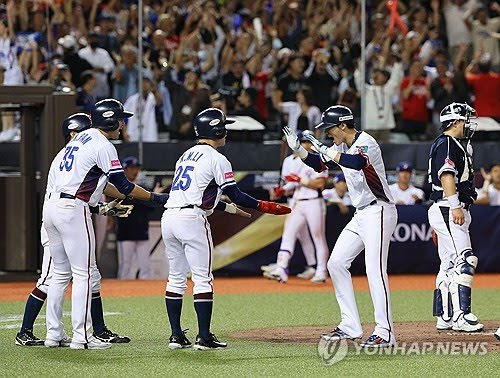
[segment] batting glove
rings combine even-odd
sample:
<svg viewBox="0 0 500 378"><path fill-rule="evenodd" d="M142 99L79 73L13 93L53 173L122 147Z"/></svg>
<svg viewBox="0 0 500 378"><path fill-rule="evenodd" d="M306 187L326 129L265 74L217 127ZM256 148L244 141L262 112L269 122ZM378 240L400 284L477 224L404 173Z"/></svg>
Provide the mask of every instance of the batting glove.
<svg viewBox="0 0 500 378"><path fill-rule="evenodd" d="M306 139L312 143L312 149L319 153L326 155L329 147L325 145L314 137L311 133L307 132L304 132L303 135Z"/></svg>
<svg viewBox="0 0 500 378"><path fill-rule="evenodd" d="M291 213L291 209L288 207L274 202L264 201L259 201L258 207L257 210L261 212L267 213L275 215L285 215Z"/></svg>
<svg viewBox="0 0 500 378"><path fill-rule="evenodd" d="M284 195L285 195L286 190L282 187L275 187L273 190L275 195L278 197L280 197Z"/></svg>
<svg viewBox="0 0 500 378"><path fill-rule="evenodd" d="M284 134L288 145L294 152L298 153L299 157L303 160L307 157L308 153L301 145L298 137L294 130L293 130L287 126L286 125L283 129Z"/></svg>

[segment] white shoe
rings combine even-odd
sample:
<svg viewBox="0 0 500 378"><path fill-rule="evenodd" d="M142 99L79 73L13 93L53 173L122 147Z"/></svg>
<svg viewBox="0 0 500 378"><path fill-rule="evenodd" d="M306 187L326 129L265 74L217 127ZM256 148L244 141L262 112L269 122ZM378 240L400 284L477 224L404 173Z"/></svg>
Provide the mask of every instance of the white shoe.
<svg viewBox="0 0 500 378"><path fill-rule="evenodd" d="M313 278L316 272L316 269L313 267L309 266L301 273L297 274L297 277L303 279L309 279Z"/></svg>
<svg viewBox="0 0 500 378"><path fill-rule="evenodd" d="M69 347L72 341L72 339L64 332L63 331L63 336L61 340L56 340L46 339L44 343L45 347L49 348L60 347Z"/></svg>
<svg viewBox="0 0 500 378"><path fill-rule="evenodd" d="M495 333L494 335L500 342L500 326Z"/></svg>
<svg viewBox="0 0 500 378"><path fill-rule="evenodd" d="M452 328L454 331L465 332L478 332L485 328L483 324L479 323L478 319L475 315L471 313L467 314L462 313L458 316L457 320L453 320L453 324Z"/></svg>
<svg viewBox="0 0 500 378"><path fill-rule="evenodd" d="M312 283L325 283L326 281L326 277L325 275L316 273L312 279L311 280Z"/></svg>
<svg viewBox="0 0 500 378"><path fill-rule="evenodd" d="M264 265L259 268L264 272L269 272L273 270L277 267L277 265L276 263L272 263L268 265Z"/></svg>
<svg viewBox="0 0 500 378"><path fill-rule="evenodd" d="M111 347L113 345L110 343L104 342L92 336L88 338L88 343L81 343L71 342L70 347L72 349L107 349Z"/></svg>
<svg viewBox="0 0 500 378"><path fill-rule="evenodd" d="M264 277L270 278L282 283L286 283L288 280L288 275L285 270L281 267L277 266L274 270L267 272L263 272Z"/></svg>
<svg viewBox="0 0 500 378"><path fill-rule="evenodd" d="M451 330L453 326L453 322L452 319L445 321L441 316L437 318L436 330Z"/></svg>

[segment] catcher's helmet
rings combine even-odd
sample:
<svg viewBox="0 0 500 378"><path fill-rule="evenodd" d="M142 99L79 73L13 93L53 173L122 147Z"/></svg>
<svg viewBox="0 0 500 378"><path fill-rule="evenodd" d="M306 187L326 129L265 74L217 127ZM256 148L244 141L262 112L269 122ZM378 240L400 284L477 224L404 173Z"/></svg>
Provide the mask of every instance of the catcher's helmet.
<svg viewBox="0 0 500 378"><path fill-rule="evenodd" d="M133 117L133 113L124 110L124 108L121 102L117 100L113 99L105 99L96 103L94 108L92 112L93 127L101 129L105 131L112 131L116 130L119 126L119 120L121 119Z"/></svg>
<svg viewBox="0 0 500 378"><path fill-rule="evenodd" d="M321 123L316 126L317 129L327 129L340 124L345 123L349 128L353 128L355 126L354 117L352 111L347 107L340 105L336 105L330 107L323 112L321 120Z"/></svg>
<svg viewBox="0 0 500 378"><path fill-rule="evenodd" d="M63 121L62 126L62 133L66 143L70 140L70 135L72 131L79 132L86 130L92 127L92 121L89 115L85 113L77 113L70 116Z"/></svg>
<svg viewBox="0 0 500 378"><path fill-rule="evenodd" d="M475 130L476 124L469 121L473 118L477 118L475 109L470 106L466 103L451 103L443 108L440 114L440 121L441 123L440 130L444 131L452 125L454 121L459 120L463 120L465 124L464 134L467 139L471 138Z"/></svg>
<svg viewBox="0 0 500 378"><path fill-rule="evenodd" d="M227 133L225 126L227 124L231 124L235 122L235 119L227 118L224 112L216 108L209 108L199 113L194 119L193 124L196 135L198 138L215 139L221 139L225 137Z"/></svg>

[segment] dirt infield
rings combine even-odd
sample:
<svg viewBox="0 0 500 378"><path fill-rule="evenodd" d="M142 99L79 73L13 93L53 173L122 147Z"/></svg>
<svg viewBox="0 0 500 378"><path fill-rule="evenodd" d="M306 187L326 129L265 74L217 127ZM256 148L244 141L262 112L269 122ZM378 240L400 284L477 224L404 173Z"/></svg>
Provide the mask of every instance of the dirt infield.
<svg viewBox="0 0 500 378"><path fill-rule="evenodd" d="M500 351L500 342L495 339L493 335L499 324L494 321L486 321L484 332L478 333L462 333L451 331L436 331L434 322L417 322L395 323L396 337L399 346L406 345L417 342L421 345L424 343L454 343L456 342L463 343L467 342L478 343L488 342L487 348L488 352ZM314 326L302 327L285 327L244 330L231 333L231 337L248 341L256 341L280 343L318 344L320 335L324 332L330 331L328 327ZM363 324L363 331L365 335L369 335L373 330L375 324Z"/></svg>
<svg viewBox="0 0 500 378"><path fill-rule="evenodd" d="M303 280L293 277L285 284L281 284L275 281L260 277L234 278L216 277L214 281L214 290L216 294L243 294L266 293L309 292L334 292L330 281L324 284L314 284L307 280ZM165 292L165 280L140 281L142 280L128 281L108 279L101 282L101 293L103 297L125 297L162 296ZM433 290L435 285L435 275L394 275L389 277L389 283L391 290ZM0 302L7 301L25 300L34 286L35 282L16 282L14 283L0 283ZM474 276L474 288L500 288L500 274L479 274ZM357 276L353 278L354 287L356 291L369 291L366 276ZM188 281L188 294L192 292L192 282Z"/></svg>

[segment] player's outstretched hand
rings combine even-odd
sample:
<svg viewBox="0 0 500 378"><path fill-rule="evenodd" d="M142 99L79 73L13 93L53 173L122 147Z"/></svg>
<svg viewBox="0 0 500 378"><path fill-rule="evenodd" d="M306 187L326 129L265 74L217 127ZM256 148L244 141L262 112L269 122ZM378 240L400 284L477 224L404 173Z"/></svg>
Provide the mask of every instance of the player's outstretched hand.
<svg viewBox="0 0 500 378"><path fill-rule="evenodd" d="M115 206L106 211L103 215L110 216L114 216L124 218L129 216L134 207L134 205L123 205L121 202L123 201L119 201Z"/></svg>
<svg viewBox="0 0 500 378"><path fill-rule="evenodd" d="M251 218L251 214L247 212L246 212L239 208L233 203L226 203L226 207L225 211L231 214L247 218Z"/></svg>
<svg viewBox="0 0 500 378"><path fill-rule="evenodd" d="M292 210L288 207L274 202L264 201L259 201L259 204L257 210L261 212L267 213L275 215L285 215L291 213Z"/></svg>
<svg viewBox="0 0 500 378"><path fill-rule="evenodd" d="M322 154L326 154L328 149L328 146L324 145L323 143L316 139L312 133L308 132L305 131L303 134L304 138L305 138L311 142L313 146L312 147L315 151Z"/></svg>
<svg viewBox="0 0 500 378"><path fill-rule="evenodd" d="M298 151L301 145L300 146L300 141L297 135L294 130L293 130L287 126L285 126L284 128L283 126L283 131L286 138L286 140L290 148L294 151Z"/></svg>

